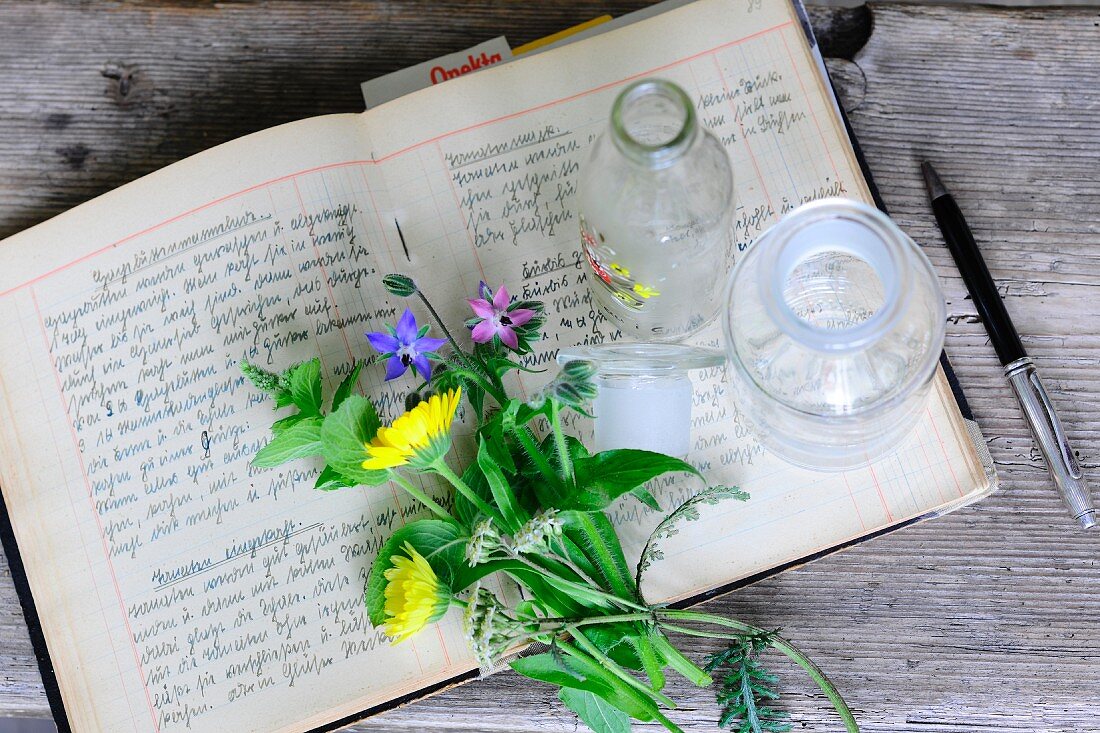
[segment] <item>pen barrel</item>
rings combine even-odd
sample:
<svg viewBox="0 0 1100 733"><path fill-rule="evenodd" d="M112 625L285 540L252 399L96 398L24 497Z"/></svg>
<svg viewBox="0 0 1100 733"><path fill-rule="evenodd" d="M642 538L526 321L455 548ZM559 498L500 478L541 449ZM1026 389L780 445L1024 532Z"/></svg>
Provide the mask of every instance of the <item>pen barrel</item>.
<svg viewBox="0 0 1100 733"><path fill-rule="evenodd" d="M1007 365L1027 355L1018 334L1008 314L1003 301L974 239L973 235L953 197L949 194L934 199L932 208L947 245L970 293L976 309L989 334L991 342L1002 364Z"/></svg>
<svg viewBox="0 0 1100 733"><path fill-rule="evenodd" d="M1059 419L1031 360L1025 357L1017 360L1005 367L1005 374L1021 405L1027 422L1052 478L1067 508L1082 528L1089 528L1097 525L1098 517L1093 505L1088 485Z"/></svg>

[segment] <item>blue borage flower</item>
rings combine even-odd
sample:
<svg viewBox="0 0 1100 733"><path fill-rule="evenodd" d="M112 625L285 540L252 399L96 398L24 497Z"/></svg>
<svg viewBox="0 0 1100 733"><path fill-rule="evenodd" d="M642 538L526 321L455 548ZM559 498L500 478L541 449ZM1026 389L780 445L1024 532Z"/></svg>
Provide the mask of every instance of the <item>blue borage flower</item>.
<svg viewBox="0 0 1100 733"><path fill-rule="evenodd" d="M432 366L429 356L435 357L434 352L446 343L445 339L431 338L427 336L430 327L427 324L419 328L412 310L406 309L395 327L386 324L386 332L367 333L366 336L372 347L388 359L386 366L386 381L398 378L406 372L410 366L426 381L431 379Z"/></svg>

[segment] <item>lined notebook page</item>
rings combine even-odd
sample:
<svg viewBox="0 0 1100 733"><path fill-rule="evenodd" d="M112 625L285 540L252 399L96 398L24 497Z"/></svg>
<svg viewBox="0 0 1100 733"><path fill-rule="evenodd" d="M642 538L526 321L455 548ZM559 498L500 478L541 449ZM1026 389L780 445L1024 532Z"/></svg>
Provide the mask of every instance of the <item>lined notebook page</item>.
<svg viewBox="0 0 1100 733"><path fill-rule="evenodd" d="M347 362L371 353L361 334L392 321L404 305L381 290L379 276L395 270L413 274L455 328L466 318L461 301L483 280L548 303L550 334L530 363L548 366L559 346L616 337L589 302L573 210L576 175L590 141L603 129L614 94L627 80L657 74L683 84L731 153L738 185L737 237L742 247L800 201L836 194L866 199L867 192L793 12L785 5L705 0L653 20L412 95L361 115L319 118L253 135L170 167L13 238L0 249L0 477L70 718L76 731L306 731L474 668L454 613L410 643L393 648L363 620L363 577L380 542L418 510L393 487L314 493L315 461L263 473L249 470L249 458L264 442L273 413L242 380L235 364L242 356L276 368L321 353L330 390ZM717 507L670 542L647 590L652 600L685 596L979 494L987 486L941 375L923 424L897 455L865 471L826 475L788 469L766 456L736 421L717 372L697 384L693 457L715 482L739 484L754 494L748 506ZM379 369L368 369L358 385L392 419L411 380L383 385ZM624 502L615 518L633 546L657 518ZM657 490L666 507L695 488L673 483ZM525 394L546 379L532 376L515 385ZM714 328L699 343L719 343Z"/></svg>
<svg viewBox="0 0 1100 733"><path fill-rule="evenodd" d="M657 75L677 82L693 96L701 120L723 140L732 159L736 189L735 225L741 251L788 210L810 200L839 195L871 202L870 194L797 18L788 3L768 3L762 8L735 2L701 2L667 12L660 20L569 46L568 60L549 54L450 85L408 96L377 109L370 119L372 148L407 231L414 271L438 273L432 287L453 299L472 290L478 280L509 284L516 296L546 300L553 333L532 361L547 367L561 346L621 338L595 309L587 290L588 269L580 253L573 202L577 172L594 137L604 131L613 99L627 80ZM942 372L937 373L929 406L907 444L870 468L838 474L798 470L766 454L739 420L727 394L723 369L696 374L691 459L714 484L738 485L753 495L750 503L704 508L704 517L664 544L665 559L649 573L645 591L650 600L681 600L907 520L974 500L990 488ZM627 497L612 514L628 550L637 555L660 516ZM661 483L653 492L669 510L699 489L697 483L681 480ZM699 345L722 347L719 321L694 339ZM682 39L680 27L693 29L689 41ZM574 427L583 435L591 427L578 422ZM446 116L431 114L431 108L448 109ZM524 376L521 386L540 382Z"/></svg>

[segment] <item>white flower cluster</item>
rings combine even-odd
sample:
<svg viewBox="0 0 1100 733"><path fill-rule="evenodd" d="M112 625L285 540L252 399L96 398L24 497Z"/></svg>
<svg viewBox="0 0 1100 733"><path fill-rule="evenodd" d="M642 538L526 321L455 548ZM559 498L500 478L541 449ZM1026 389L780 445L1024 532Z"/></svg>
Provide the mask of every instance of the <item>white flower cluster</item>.
<svg viewBox="0 0 1100 733"><path fill-rule="evenodd" d="M480 583L474 587L464 613L463 622L466 639L482 667L494 667L494 661L516 641L517 635L522 629L522 625L507 615L505 607L493 593L481 587Z"/></svg>
<svg viewBox="0 0 1100 733"><path fill-rule="evenodd" d="M545 551L549 538L562 536L562 521L558 516L558 510L550 508L541 511L519 528L512 539L512 549L519 554L530 554Z"/></svg>
<svg viewBox="0 0 1100 733"><path fill-rule="evenodd" d="M465 558L468 564L472 567L488 562L491 558L491 554L502 546L501 537L494 527L491 519L485 519L478 523L466 545L465 552Z"/></svg>

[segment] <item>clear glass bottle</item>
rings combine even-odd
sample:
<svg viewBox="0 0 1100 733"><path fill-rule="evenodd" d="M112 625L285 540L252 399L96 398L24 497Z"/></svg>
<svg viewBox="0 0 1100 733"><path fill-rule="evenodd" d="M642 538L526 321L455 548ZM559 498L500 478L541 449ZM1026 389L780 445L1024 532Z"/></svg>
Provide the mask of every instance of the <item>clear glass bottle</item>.
<svg viewBox="0 0 1100 733"><path fill-rule="evenodd" d="M592 270L590 287L601 310L629 341L674 341L690 335L715 317L720 305L722 285L732 264L731 216L733 199L733 177L728 155L718 139L698 123L691 100L680 86L658 78L633 82L619 94L613 105L609 130L594 142L587 164L581 174L578 193L582 250Z"/></svg>
<svg viewBox="0 0 1100 733"><path fill-rule="evenodd" d="M944 342L945 300L931 265L921 249L880 210L846 199L827 199L800 207L783 218L742 255L730 279L723 316L732 392L742 419L747 421L765 446L790 462L818 469L845 469L866 463L894 449L910 431L923 408Z"/></svg>

